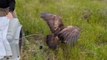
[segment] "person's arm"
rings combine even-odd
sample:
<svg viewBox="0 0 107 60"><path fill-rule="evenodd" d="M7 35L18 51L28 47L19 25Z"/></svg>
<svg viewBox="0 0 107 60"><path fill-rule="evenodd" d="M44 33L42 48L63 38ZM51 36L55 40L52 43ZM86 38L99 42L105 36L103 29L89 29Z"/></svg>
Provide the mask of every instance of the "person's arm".
<svg viewBox="0 0 107 60"><path fill-rule="evenodd" d="M7 16L10 20L13 19L13 15L11 14L14 12L15 6L15 2L16 4L15 0L9 0L9 14L8 12Z"/></svg>

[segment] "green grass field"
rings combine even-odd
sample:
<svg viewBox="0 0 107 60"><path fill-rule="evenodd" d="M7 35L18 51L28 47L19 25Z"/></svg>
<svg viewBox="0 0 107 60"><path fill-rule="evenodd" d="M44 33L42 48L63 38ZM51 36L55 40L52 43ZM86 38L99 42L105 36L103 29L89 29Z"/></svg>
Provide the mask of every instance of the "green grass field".
<svg viewBox="0 0 107 60"><path fill-rule="evenodd" d="M61 16L63 19L63 21L66 26L70 25L77 26L81 29L81 36L79 40L75 46L76 47L71 48L67 46L61 45L61 46L57 51L53 51L53 50L47 48L43 50L39 50L36 44L31 41L33 41L32 38L29 38L27 43L26 44L28 43L28 45L25 45L24 53L21 55L24 55L24 57L22 57L22 60L107 60L107 25L107 0L17 0L16 9L18 17L19 18L24 30L26 35L37 34L41 34L44 36L45 36L50 33L50 31L47 25L40 17L41 13L42 13L46 12L55 14ZM29 49L30 51L30 52L28 51ZM37 36L36 38L38 38ZM45 50L47 51L44 51ZM49 58L46 58L47 57Z"/></svg>

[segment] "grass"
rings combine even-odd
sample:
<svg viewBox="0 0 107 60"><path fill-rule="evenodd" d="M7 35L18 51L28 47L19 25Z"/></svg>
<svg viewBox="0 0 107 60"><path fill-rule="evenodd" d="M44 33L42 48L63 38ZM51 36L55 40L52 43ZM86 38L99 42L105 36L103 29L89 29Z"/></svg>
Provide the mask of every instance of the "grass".
<svg viewBox="0 0 107 60"><path fill-rule="evenodd" d="M61 46L57 51L53 51L53 50L47 48L46 44L42 44L46 46L45 47L43 50L39 50L37 46L40 46L37 44L32 42L33 40L32 38L28 39L25 46L24 53L21 55L24 55L23 60L48 60L46 59L53 60L107 60L107 53L106 55L107 47L107 3L106 5L107 1L105 0L34 0L15 0L17 1L16 8L17 14L20 21L23 26L24 30L26 35L35 34L41 34L44 36L45 36L50 33L50 31L46 23L40 18L40 14L46 12L52 13L58 15L60 15L63 19L63 21L66 26L70 25L77 26L80 28L81 28L81 36L77 44L72 48L67 46L61 45ZM85 14L88 18L84 18ZM30 50L32 50L31 51L27 51ZM33 50L33 53L32 51ZM34 53L36 54L33 54Z"/></svg>

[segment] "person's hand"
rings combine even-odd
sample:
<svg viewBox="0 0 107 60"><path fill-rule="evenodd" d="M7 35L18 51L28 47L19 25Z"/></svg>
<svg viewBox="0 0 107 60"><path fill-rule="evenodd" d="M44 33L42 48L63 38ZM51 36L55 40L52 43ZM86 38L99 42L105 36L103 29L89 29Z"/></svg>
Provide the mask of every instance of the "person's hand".
<svg viewBox="0 0 107 60"><path fill-rule="evenodd" d="M6 15L9 20L12 20L13 18L13 16L11 12L10 12Z"/></svg>

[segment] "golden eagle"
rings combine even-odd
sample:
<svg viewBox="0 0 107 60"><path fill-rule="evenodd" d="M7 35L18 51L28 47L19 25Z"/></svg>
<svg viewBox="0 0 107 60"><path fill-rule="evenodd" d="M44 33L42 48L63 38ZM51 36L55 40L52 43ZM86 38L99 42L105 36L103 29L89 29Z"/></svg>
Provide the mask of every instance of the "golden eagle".
<svg viewBox="0 0 107 60"><path fill-rule="evenodd" d="M80 29L77 27L73 26L69 26L65 27L62 21L62 18L59 16L53 14L47 13L42 13L41 18L44 19L44 22L45 20L48 25L52 33L52 34L47 36L47 38L46 42L50 48L56 49L59 43L60 42L73 46L79 38L80 36Z"/></svg>

